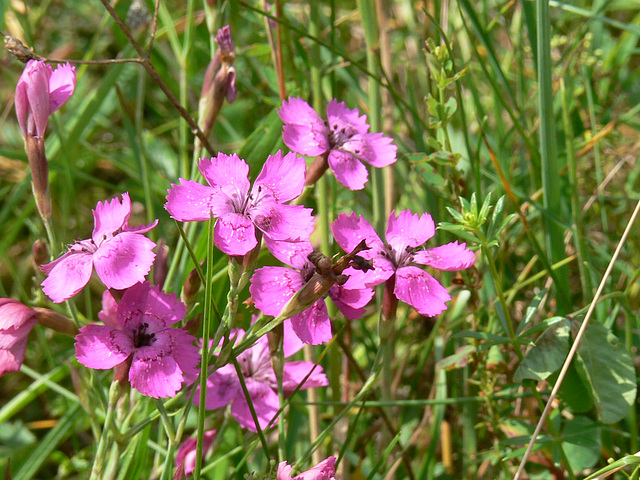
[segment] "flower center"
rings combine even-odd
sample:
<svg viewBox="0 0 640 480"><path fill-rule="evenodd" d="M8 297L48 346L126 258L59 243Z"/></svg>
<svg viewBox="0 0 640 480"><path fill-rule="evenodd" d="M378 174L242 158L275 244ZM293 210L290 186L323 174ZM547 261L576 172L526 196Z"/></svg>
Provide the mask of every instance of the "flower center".
<svg viewBox="0 0 640 480"><path fill-rule="evenodd" d="M133 342L136 348L139 348L147 346L151 346L155 341L155 333L147 333L147 331L149 324L145 322L138 326L136 330L134 330L133 335Z"/></svg>
<svg viewBox="0 0 640 480"><path fill-rule="evenodd" d="M411 264L413 260L413 255L417 248L415 248L408 246L403 250L398 251L392 248L389 244L385 244L385 250L382 255L387 258L394 266L396 269L402 267L407 266Z"/></svg>
<svg viewBox="0 0 640 480"><path fill-rule="evenodd" d="M355 133L352 127L348 124L344 124L336 120L334 120L330 125L326 123L330 130L329 137L329 142L332 149L338 149L351 139Z"/></svg>

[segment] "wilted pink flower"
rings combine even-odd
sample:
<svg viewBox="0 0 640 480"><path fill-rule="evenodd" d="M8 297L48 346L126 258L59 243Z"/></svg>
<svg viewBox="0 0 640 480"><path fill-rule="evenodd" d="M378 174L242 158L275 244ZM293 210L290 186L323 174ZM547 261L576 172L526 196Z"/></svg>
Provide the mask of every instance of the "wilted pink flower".
<svg viewBox="0 0 640 480"><path fill-rule="evenodd" d="M291 475L292 466L288 465L286 461L280 462L277 473L277 480L335 480L335 468L336 458L331 456L310 469L293 477Z"/></svg>
<svg viewBox="0 0 640 480"><path fill-rule="evenodd" d="M278 260L294 268L268 266L257 269L251 279L250 292L256 307L266 315L279 316L287 302L310 280L316 269L307 256L314 251L309 241L293 243L285 242L273 242L271 251ZM325 300L321 297L307 310L290 318L289 321L294 332L304 343L317 345L332 339L331 325ZM335 283L329 290L328 294L339 309L349 319L359 318L364 312L364 308L375 294L371 288L349 290Z"/></svg>
<svg viewBox="0 0 640 480"><path fill-rule="evenodd" d="M332 99L327 108L327 121L323 120L308 103L299 98L289 98L278 112L284 124L283 135L284 143L295 152L310 156L326 155L328 163L337 180L351 190L361 190L368 180L367 168L362 164L362 160L375 167L385 167L395 162L397 148L389 138L380 133L368 133L369 126L366 122L366 115L360 116L358 110L346 108L345 103Z"/></svg>
<svg viewBox="0 0 640 480"><path fill-rule="evenodd" d="M128 222L131 211L131 201L128 193L123 193L121 202L117 197L110 202L99 202L93 211L94 219L94 228L91 239L79 241L71 246L68 252L51 263L41 266L42 271L49 276L42 283L44 291L55 303L59 303L75 295L89 282L94 265L99 277L108 288L124 289L144 280L150 269L155 257L153 250L155 243L143 235L157 225L157 220L146 226L131 227Z"/></svg>
<svg viewBox="0 0 640 480"><path fill-rule="evenodd" d="M24 360L26 350L28 335L37 322L36 312L19 301L7 298L0 298L0 377L7 372L18 372Z"/></svg>
<svg viewBox="0 0 640 480"><path fill-rule="evenodd" d="M25 139L29 133L34 136L43 137L47 126L49 116L64 104L72 94L75 88L76 80L76 68L68 63L64 65L59 65L54 72L51 66L42 61L30 60L25 68L16 86L15 103L17 117Z"/></svg>
<svg viewBox="0 0 640 480"><path fill-rule="evenodd" d="M403 210L396 218L395 211L390 214L386 233L387 244L381 240L368 221L354 213L350 215L340 214L333 224L332 229L336 240L345 251L349 251L364 239L371 250L362 251L361 256L373 260L375 269L365 274L352 268L345 270L345 274L352 275L344 286L351 288L373 287L387 280L387 290L392 291L395 297L411 305L422 315L433 316L442 312L447 308L446 304L451 298L447 290L432 276L420 268L410 265L416 263L447 271L455 271L469 268L475 261L473 252L467 249L465 244L454 242L434 248L425 250L417 249L435 234L435 226L430 214L417 215L408 210Z"/></svg>
<svg viewBox="0 0 640 480"><path fill-rule="evenodd" d="M245 161L240 159L236 154L228 155L222 153L210 160L203 158L198 167L210 186L206 186L194 181L181 179L181 185L173 184L168 193L165 207L174 219L181 221L207 221L212 213L217 219L214 232L215 245L222 251L230 255L244 255L258 245L259 237L256 233L256 228L265 235L268 247L270 240L296 241L309 239L314 227L311 210L298 205L285 205L284 203L299 196L304 186L305 161L291 152L284 156L279 152L268 157L252 188L248 179L249 168Z"/></svg>
<svg viewBox="0 0 640 480"><path fill-rule="evenodd" d="M265 429L274 418L280 407L276 376L271 363L267 336L260 338L254 346L241 353L237 358L254 408L258 418L260 429ZM206 409L210 410L220 408L231 403L231 413L241 426L255 432L257 429L234 366L228 363L214 372L207 380ZM321 366L314 367L313 362L294 361L285 363L283 374L283 386L285 394L291 394L309 373L314 370L300 389L305 389L329 385ZM284 351L290 356L298 350L287 345L288 337L284 336ZM238 335L236 341L244 337L244 330L238 329L232 332ZM199 404L199 395L195 394L194 403Z"/></svg>
<svg viewBox="0 0 640 480"><path fill-rule="evenodd" d="M178 300L175 295L162 292L158 286L152 286L147 282L137 284L126 290L117 308L116 319L118 324L117 328L105 325L90 324L80 329L81 333L76 336L76 356L79 362L90 368L99 369L110 369L124 362L131 356L131 364L128 377L132 387L144 395L159 398L174 396L181 387L183 382L195 378L200 357L198 349L193 343L196 339L181 328L169 328L184 317L186 309L184 304Z"/></svg>
<svg viewBox="0 0 640 480"><path fill-rule="evenodd" d="M197 439L194 437L190 437L179 446L175 460L177 471L174 478L184 478L184 476L189 475L194 471L197 457ZM203 442L203 458L213 445L213 441L216 434L216 430L204 431Z"/></svg>

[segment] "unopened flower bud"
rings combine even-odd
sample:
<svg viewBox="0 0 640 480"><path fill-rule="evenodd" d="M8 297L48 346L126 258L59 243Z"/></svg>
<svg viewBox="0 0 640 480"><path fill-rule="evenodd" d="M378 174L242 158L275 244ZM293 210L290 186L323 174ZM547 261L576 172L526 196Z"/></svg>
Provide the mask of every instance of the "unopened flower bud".
<svg viewBox="0 0 640 480"><path fill-rule="evenodd" d="M158 240L156 250L156 258L154 263L153 272L153 281L154 285L163 286L165 282L167 276L168 270L168 256L169 248L166 244L166 241L162 238Z"/></svg>
<svg viewBox="0 0 640 480"><path fill-rule="evenodd" d="M38 323L57 332L74 338L79 332L74 323L67 317L55 311L45 308L35 307L34 309Z"/></svg>
<svg viewBox="0 0 640 480"><path fill-rule="evenodd" d="M189 310L192 307L196 300L202 283L197 269L195 267L188 275L183 286L181 298Z"/></svg>
<svg viewBox="0 0 640 480"><path fill-rule="evenodd" d="M37 239L34 243L32 249L33 261L36 268L37 272L41 272L39 266L48 262L49 260L49 252L48 247L45 241L41 239Z"/></svg>
<svg viewBox="0 0 640 480"><path fill-rule="evenodd" d="M36 137L29 133L25 139L26 150L32 175L32 188L37 207L42 218L48 221L51 216L51 199L49 189L49 177L48 164L45 153L44 137Z"/></svg>

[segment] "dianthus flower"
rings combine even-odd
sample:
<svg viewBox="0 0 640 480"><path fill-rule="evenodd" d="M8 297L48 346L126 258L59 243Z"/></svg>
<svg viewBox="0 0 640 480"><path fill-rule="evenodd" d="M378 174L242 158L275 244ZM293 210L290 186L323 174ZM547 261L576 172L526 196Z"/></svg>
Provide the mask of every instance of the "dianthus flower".
<svg viewBox="0 0 640 480"><path fill-rule="evenodd" d="M305 161L292 152L284 156L279 152L268 157L252 188L248 179L249 165L235 154L229 155L221 153L212 159L202 158L198 166L209 186L190 180L181 179L181 185L172 184L172 188L168 190L166 208L174 219L181 221L207 221L212 213L217 220L214 230L214 243L221 251L230 255L245 255L258 245L260 235L264 234L267 246L272 240L291 241L307 240L313 231L314 225L311 210L298 205L285 205L284 203L299 196L304 186ZM262 233L257 235L256 228Z"/></svg>
<svg viewBox="0 0 640 480"><path fill-rule="evenodd" d="M128 376L131 386L144 395L156 398L174 397L185 381L192 381L198 373L197 368L200 358L197 347L193 343L196 339L181 328L169 328L184 317L186 309L184 304L178 300L175 295L162 292L158 286L152 286L147 282L137 284L126 290L118 306L116 314L117 327L105 325L90 324L82 328L76 338L76 356L79 362L92 369L109 369L130 360Z"/></svg>
<svg viewBox="0 0 640 480"><path fill-rule="evenodd" d="M267 315L278 316L288 302L311 278L316 271L316 266L308 259L308 255L314 251L310 242L287 243L278 241L271 250L275 257L294 268L271 266L259 268L251 278L250 292L256 307ZM311 307L289 319L294 332L304 343L317 345L332 339L331 325L325 300L321 297ZM343 314L349 319L359 318L364 312L364 308L375 294L371 288L365 288L349 290L335 283L328 291L329 296Z"/></svg>
<svg viewBox="0 0 640 480"><path fill-rule="evenodd" d="M286 461L281 462L278 467L277 476L277 480L335 480L335 468L336 458L331 456L310 469L297 475L294 477L291 476L292 466L288 465Z"/></svg>
<svg viewBox="0 0 640 480"><path fill-rule="evenodd" d="M176 456L175 461L177 471L174 477L174 480L190 475L194 471L197 457L197 439L194 437L190 437L179 446ZM203 459L207 452L213 445L213 441L216 434L216 430L204 431L203 442Z"/></svg>
<svg viewBox="0 0 640 480"><path fill-rule="evenodd" d="M70 97L74 91L76 82L76 68L69 64L59 65L54 72L51 66L42 61L30 60L25 68L16 86L15 99L16 114L24 137L30 134L34 136L43 137L48 123L49 116L64 104Z"/></svg>
<svg viewBox="0 0 640 480"><path fill-rule="evenodd" d="M366 122L366 115L360 115L357 109L348 109L343 102L339 102L335 99L331 100L327 108L327 121L323 120L308 103L299 98L289 98L277 112L284 123L283 142L292 150L303 155L324 157L324 167L318 169L318 176L326 170L327 162L338 181L351 190L363 189L368 179L367 169L360 160L379 168L393 164L396 160L396 147L389 138L380 133L369 133L369 126ZM315 179L306 183L314 183Z"/></svg>
<svg viewBox="0 0 640 480"><path fill-rule="evenodd" d="M414 307L422 315L433 316L442 312L447 308L446 304L451 298L447 290L432 276L420 268L410 265L414 263L430 266L439 270L454 271L465 269L471 266L475 261L473 252L466 248L466 244L460 244L456 241L431 249L419 250L419 247L435 235L435 226L430 214L417 215L408 210L404 210L396 217L395 211L391 213L385 235L387 243L383 242L368 221L354 213L350 215L340 214L333 224L332 229L336 240L344 250L348 251L364 239L370 248L362 252L360 256L373 260L375 270L365 274L354 269L349 269L344 272L351 275L345 286L351 288L372 287L386 281L385 296L392 292L395 297Z"/></svg>
<svg viewBox="0 0 640 480"><path fill-rule="evenodd" d="M153 250L155 243L143 235L157 225L157 220L146 226L131 227L128 222L131 211L131 201L128 193L123 193L121 202L117 197L111 201L99 202L93 211L94 221L94 228L91 239L83 240L73 244L65 254L51 263L41 266L42 271L49 276L42 283L43 290L56 304L70 298L76 294L89 282L94 265L99 278L107 287L121 290L143 281L149 272L155 257Z"/></svg>
<svg viewBox="0 0 640 480"><path fill-rule="evenodd" d="M264 335L250 348L241 353L237 358L254 408L257 415L260 429L264 430L275 417L280 407L276 376L271 363L268 340ZM235 367L230 363L214 371L207 380L207 394L205 406L207 410L218 409L231 403L231 413L241 426L255 432L257 431L250 409L242 389ZM307 375L312 372L300 389L305 389L329 385L321 366L315 366L313 362L293 361L284 363L283 378L283 386L285 395L291 394L302 382ZM284 335L284 347L285 355L291 355L298 351L301 345L296 348L287 345L290 337ZM231 334L237 334L236 342L244 336L244 331L236 328ZM196 392L194 403L199 404L199 396Z"/></svg>
<svg viewBox="0 0 640 480"><path fill-rule="evenodd" d="M37 322L37 313L33 309L28 307L17 300L6 298L0 298L0 377L8 372L18 372L24 360L26 350L28 335Z"/></svg>

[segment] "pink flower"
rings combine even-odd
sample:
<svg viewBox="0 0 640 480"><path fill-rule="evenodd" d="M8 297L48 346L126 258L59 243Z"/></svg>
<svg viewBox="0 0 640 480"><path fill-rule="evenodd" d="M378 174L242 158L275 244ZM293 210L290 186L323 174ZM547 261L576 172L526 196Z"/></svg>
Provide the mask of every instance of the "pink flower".
<svg viewBox="0 0 640 480"><path fill-rule="evenodd" d="M280 407L277 386L276 376L271 364L268 341L266 336L259 339L255 345L241 353L237 358L254 408L258 418L260 429L264 430L276 415ZM207 380L207 396L205 406L207 410L218 409L231 403L231 413L241 426L256 433L257 429L234 366L229 363L214 372ZM320 366L316 367L312 362L301 361L285 362L283 376L283 385L285 394L291 394L309 373L314 370L301 388L304 389L328 385L328 381ZM291 355L298 350L287 345L289 336L284 337L284 349L287 355ZM244 330L237 329L232 331L237 334L237 341L244 336ZM195 393L194 404L199 404L199 394Z"/></svg>
<svg viewBox="0 0 640 480"><path fill-rule="evenodd" d="M473 252L467 249L465 244L451 243L427 250L418 249L435 234L435 226L430 214L418 215L404 209L396 219L395 211L390 215L386 232L387 244L381 240L368 221L354 213L350 215L340 214L332 226L335 239L346 252L352 249L364 238L370 249L362 252L360 256L373 260L375 269L365 274L352 268L345 270L345 274L352 275L344 286L351 288L371 287L387 281L387 288L392 290L395 297L411 305L422 315L433 316L442 312L447 308L446 304L451 298L447 290L432 276L420 268L410 265L415 263L446 271L455 271L465 269L474 264L475 260Z"/></svg>
<svg viewBox="0 0 640 480"><path fill-rule="evenodd" d="M7 298L0 298L0 377L8 372L18 372L24 360L28 336L33 327L37 322L36 312L19 301Z"/></svg>
<svg viewBox="0 0 640 480"><path fill-rule="evenodd" d="M271 251L279 260L293 268L268 266L260 268L252 275L250 290L252 298L257 308L267 315L278 316L289 300L307 283L317 269L307 257L314 250L309 242L273 242ZM290 325L302 342L317 345L332 339L331 325L324 299L320 298L310 308L286 321L285 330ZM348 319L358 319L364 312L364 308L375 294L371 288L349 290L336 284L332 286L328 293L331 299Z"/></svg>
<svg viewBox="0 0 640 480"><path fill-rule="evenodd" d="M190 437L179 446L175 459L176 467L179 470L174 478L184 478L180 474L180 470L182 467L184 475L189 475L194 471L197 457L197 439L194 437ZM211 430L204 432L203 443L203 458L213 445L213 441L216 434L216 430Z"/></svg>
<svg viewBox="0 0 640 480"><path fill-rule="evenodd" d="M128 377L132 387L144 395L156 398L175 396L184 381L189 381L195 378L200 357L197 348L192 342L196 339L181 328L169 328L184 317L186 308L182 302L178 301L175 295L162 292L158 286L150 286L149 282L135 284L125 292L117 309L116 318L118 324L117 328L105 325L90 324L81 329L81 333L76 336L76 356L79 362L92 369L110 369L130 359L131 363Z"/></svg>
<svg viewBox="0 0 640 480"><path fill-rule="evenodd" d="M292 150L303 155L316 156L328 154L328 163L337 180L351 190L362 190L368 179L367 169L360 160L362 160L375 167L384 167L395 163L397 147L392 144L392 140L381 133L368 133L369 126L366 122L366 115L360 116L358 110L346 108L345 103L332 99L327 108L327 121L323 120L306 102L299 98L289 98L278 112L284 124L283 135L284 143Z"/></svg>
<svg viewBox="0 0 640 480"><path fill-rule="evenodd" d="M335 480L335 468L336 458L331 456L310 469L293 477L291 475L292 466L288 465L286 461L280 462L277 473L277 480Z"/></svg>
<svg viewBox="0 0 640 480"><path fill-rule="evenodd" d="M285 205L284 203L299 196L304 186L305 161L291 152L284 156L279 152L268 157L252 188L248 179L249 166L235 154L231 155L221 154L211 159L200 159L199 168L210 186L206 186L194 181L181 179L181 185L173 184L168 193L165 207L174 219L181 221L199 221L208 220L212 212L217 219L214 231L214 242L221 251L230 255L244 255L258 245L259 237L256 233L256 228L265 235L268 247L271 240L295 241L309 239L314 227L311 210L297 205Z"/></svg>
<svg viewBox="0 0 640 480"><path fill-rule="evenodd" d="M34 136L43 137L47 126L49 116L67 101L74 91L76 82L76 68L69 64L59 65L54 72L51 66L42 61L30 60L24 70L17 84L15 95L15 104L17 117L25 139L29 133Z"/></svg>
<svg viewBox="0 0 640 480"><path fill-rule="evenodd" d="M93 211L94 219L94 228L91 239L79 241L71 246L68 252L51 263L41 266L41 270L49 276L41 283L44 291L56 304L68 299L76 294L89 282L94 266L99 277L108 288L124 289L144 280L150 269L156 255L152 251L155 246L154 242L142 235L157 225L157 220L146 226L131 227L128 222L131 211L131 201L128 193L123 193L121 202L117 197L110 202L99 202Z"/></svg>

